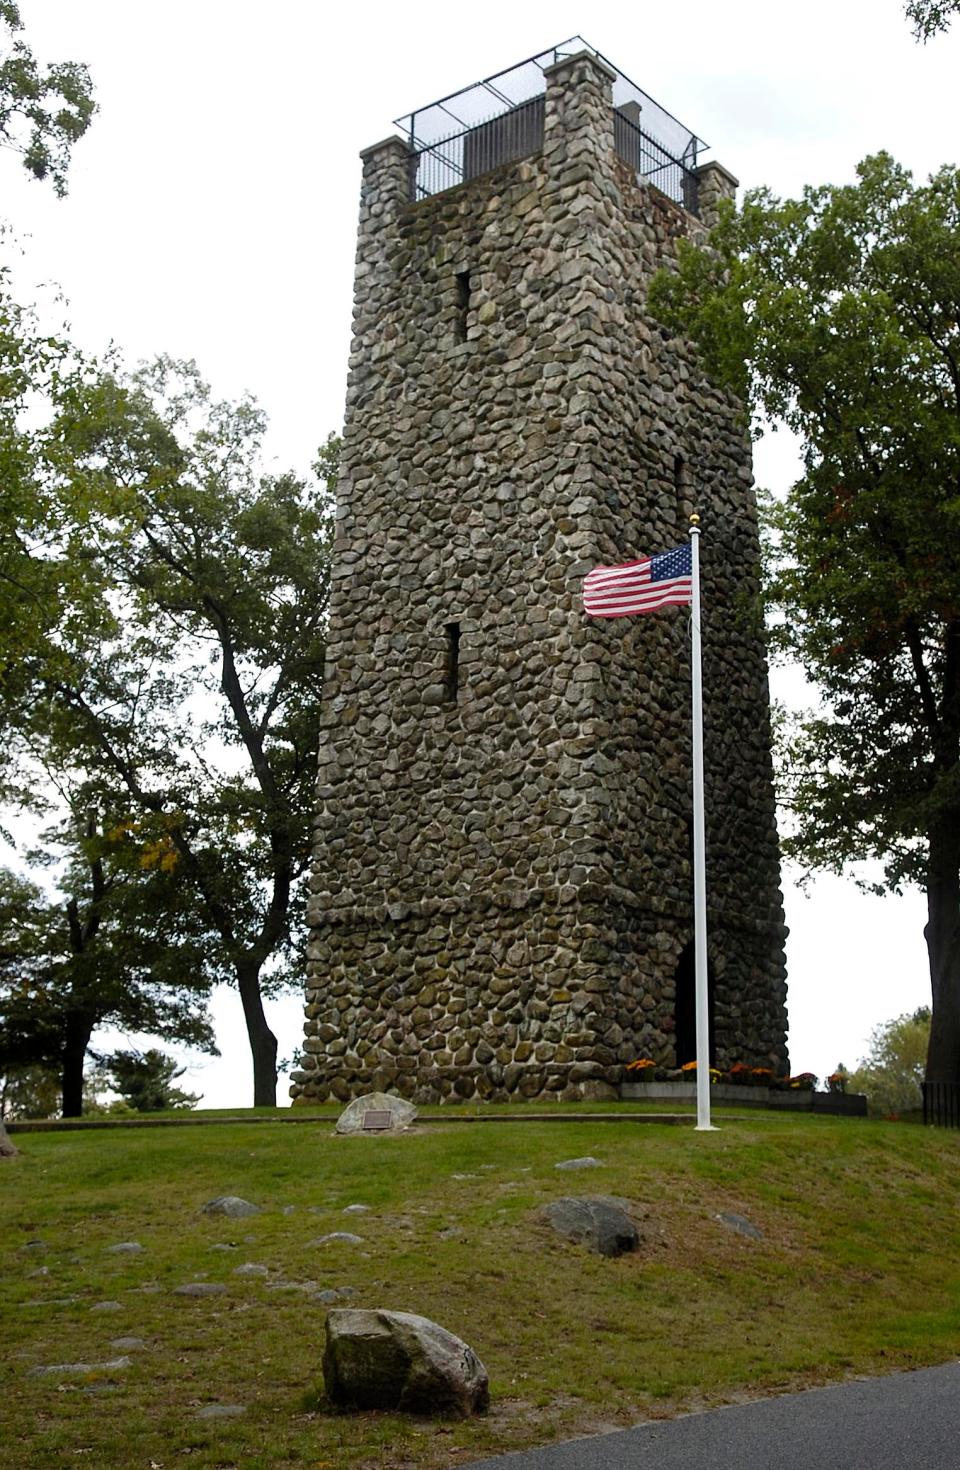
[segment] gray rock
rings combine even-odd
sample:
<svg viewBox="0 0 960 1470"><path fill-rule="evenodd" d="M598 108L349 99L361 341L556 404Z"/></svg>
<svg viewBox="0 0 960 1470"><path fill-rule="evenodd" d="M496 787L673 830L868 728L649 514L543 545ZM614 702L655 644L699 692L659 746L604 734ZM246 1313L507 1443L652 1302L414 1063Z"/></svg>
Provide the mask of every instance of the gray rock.
<svg viewBox="0 0 960 1470"><path fill-rule="evenodd" d="M201 1212L205 1214L222 1215L231 1218L241 1218L261 1213L260 1207L235 1196L227 1195L214 1198L203 1206Z"/></svg>
<svg viewBox="0 0 960 1470"><path fill-rule="evenodd" d="M232 1251L238 1249L238 1246L234 1243L215 1243L210 1246L210 1250L214 1250L224 1252Z"/></svg>
<svg viewBox="0 0 960 1470"><path fill-rule="evenodd" d="M126 1355L118 1358L97 1363L85 1363L59 1364L39 1366L30 1370L30 1376L37 1377L55 1376L66 1377L75 1377L97 1372L122 1370L131 1366L133 1360Z"/></svg>
<svg viewBox="0 0 960 1470"><path fill-rule="evenodd" d="M246 1277L266 1277L269 1273L269 1268L263 1265L254 1263L244 1263L234 1269L233 1274Z"/></svg>
<svg viewBox="0 0 960 1470"><path fill-rule="evenodd" d="M389 1128L376 1131L400 1132L408 1128L417 1117L417 1107L401 1098L381 1093L373 1093L353 1099L343 1111L337 1121L335 1131L343 1136L364 1133L364 1117L369 1112L387 1112L390 1116Z"/></svg>
<svg viewBox="0 0 960 1470"><path fill-rule="evenodd" d="M223 1294L226 1290L225 1285L205 1282L193 1282L174 1288L173 1294L180 1296L195 1297L210 1297Z"/></svg>
<svg viewBox="0 0 960 1470"><path fill-rule="evenodd" d="M50 1272L49 1267L44 1266L34 1269L27 1273L27 1278L40 1278L49 1276Z"/></svg>
<svg viewBox="0 0 960 1470"><path fill-rule="evenodd" d="M556 1163L554 1166L556 1170L577 1170L593 1168L602 1166L601 1161L591 1156L586 1156Z"/></svg>
<svg viewBox="0 0 960 1470"><path fill-rule="evenodd" d="M358 1243L364 1243L363 1238L350 1232L336 1231L317 1238L312 1244L321 1245L333 1242Z"/></svg>
<svg viewBox="0 0 960 1470"><path fill-rule="evenodd" d="M586 1247L604 1256L613 1257L635 1250L639 1243L638 1230L624 1208L626 1202L615 1198L595 1196L579 1198L561 1198L543 1207L541 1213L557 1233L567 1240Z"/></svg>
<svg viewBox="0 0 960 1470"><path fill-rule="evenodd" d="M196 1418L203 1420L211 1420L235 1418L244 1415L247 1411L246 1406L229 1404L211 1404L199 1408L196 1412Z"/></svg>
<svg viewBox="0 0 960 1470"><path fill-rule="evenodd" d="M143 1246L138 1242L132 1241L118 1243L107 1248L107 1253L118 1254L133 1254L143 1252Z"/></svg>
<svg viewBox="0 0 960 1470"><path fill-rule="evenodd" d="M427 1318L403 1312L338 1308L327 1313L323 1372L327 1394L334 1404L417 1413L465 1416L486 1410L489 1403L488 1377L482 1363L466 1343Z"/></svg>
<svg viewBox="0 0 960 1470"><path fill-rule="evenodd" d="M328 1288L314 1293L314 1300L329 1305L339 1300L351 1298L356 1294L356 1289L349 1286L338 1288Z"/></svg>
<svg viewBox="0 0 960 1470"><path fill-rule="evenodd" d="M370 1207L366 1205L357 1203L349 1205L343 1209L342 1213L351 1214L360 1214L370 1212Z"/></svg>
<svg viewBox="0 0 960 1470"><path fill-rule="evenodd" d="M114 1300L103 1300L94 1304L90 1307L91 1312L110 1312L122 1310L122 1303Z"/></svg>
<svg viewBox="0 0 960 1470"><path fill-rule="evenodd" d="M141 1338L134 1336L122 1336L111 1340L109 1345L118 1351L125 1352L142 1349L146 1347L146 1342Z"/></svg>
<svg viewBox="0 0 960 1470"><path fill-rule="evenodd" d="M759 1240L764 1238L759 1228L744 1216L734 1212L720 1212L713 1217L728 1229L747 1238Z"/></svg>

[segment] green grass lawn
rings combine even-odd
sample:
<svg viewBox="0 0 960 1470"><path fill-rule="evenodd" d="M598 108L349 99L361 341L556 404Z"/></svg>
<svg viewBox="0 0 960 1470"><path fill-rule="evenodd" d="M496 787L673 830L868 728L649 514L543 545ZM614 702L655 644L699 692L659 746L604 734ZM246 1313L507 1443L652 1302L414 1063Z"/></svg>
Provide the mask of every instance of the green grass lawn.
<svg viewBox="0 0 960 1470"><path fill-rule="evenodd" d="M550 1439L845 1377L944 1361L960 1352L960 1136L881 1122L758 1114L701 1135L686 1127L534 1122L483 1127L423 1124L407 1137L335 1138L328 1122L17 1135L20 1157L0 1164L0 1298L7 1373L0 1467L241 1467L246 1470L445 1467ZM490 1371L492 1407L487 1417L462 1425L327 1411L321 1394L325 1307L315 1291L352 1286L351 1305L419 1311L467 1339ZM559 1241L537 1217L538 1205L569 1193L609 1193L631 1199L643 1242L638 1253L611 1262ZM106 1362L120 1355L110 1339L141 1337L126 1369L34 1376L38 1365ZM204 1202L228 1192L262 1205L264 1213L238 1222L200 1214ZM733 1235L712 1218L721 1209L746 1214L765 1234L760 1242ZM193 1299L172 1292L191 1280L224 1285L223 1295ZM245 1406L240 1418L204 1421L197 1410L214 1403ZM555 1162L589 1153L604 1167L576 1173L556 1171ZM337 1229L363 1236L362 1244L316 1242ZM133 1239L144 1246L139 1254L112 1255L107 1247ZM235 1275L244 1262L266 1266L267 1276ZM367 1214L343 1215L352 1202L370 1206Z"/></svg>

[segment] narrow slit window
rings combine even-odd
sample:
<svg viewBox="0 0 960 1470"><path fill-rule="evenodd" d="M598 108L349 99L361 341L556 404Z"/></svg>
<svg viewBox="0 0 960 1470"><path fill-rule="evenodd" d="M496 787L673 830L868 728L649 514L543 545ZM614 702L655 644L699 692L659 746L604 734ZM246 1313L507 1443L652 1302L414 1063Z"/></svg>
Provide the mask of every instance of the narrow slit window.
<svg viewBox="0 0 960 1470"><path fill-rule="evenodd" d="M446 652L445 683L445 694L448 702L456 702L458 698L459 684L459 669L460 627L459 623L451 623L446 626L447 643Z"/></svg>
<svg viewBox="0 0 960 1470"><path fill-rule="evenodd" d="M465 342L467 338L467 320L470 307L471 285L469 271L457 272L455 277L456 289L456 308L455 337L458 342Z"/></svg>
<svg viewBox="0 0 960 1470"><path fill-rule="evenodd" d="M682 456L678 454L674 458L674 483L676 502L677 517L681 527L684 526L688 513L686 467Z"/></svg>

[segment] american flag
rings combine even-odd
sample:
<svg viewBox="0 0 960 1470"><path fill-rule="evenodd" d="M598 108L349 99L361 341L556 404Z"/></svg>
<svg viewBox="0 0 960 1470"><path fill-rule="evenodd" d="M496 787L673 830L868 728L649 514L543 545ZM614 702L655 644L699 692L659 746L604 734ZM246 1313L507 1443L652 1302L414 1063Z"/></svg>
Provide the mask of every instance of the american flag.
<svg viewBox="0 0 960 1470"><path fill-rule="evenodd" d="M656 555L614 567L598 566L587 575L584 585L584 610L587 615L598 617L614 617L647 613L668 605L686 604L692 601L692 556L690 543Z"/></svg>

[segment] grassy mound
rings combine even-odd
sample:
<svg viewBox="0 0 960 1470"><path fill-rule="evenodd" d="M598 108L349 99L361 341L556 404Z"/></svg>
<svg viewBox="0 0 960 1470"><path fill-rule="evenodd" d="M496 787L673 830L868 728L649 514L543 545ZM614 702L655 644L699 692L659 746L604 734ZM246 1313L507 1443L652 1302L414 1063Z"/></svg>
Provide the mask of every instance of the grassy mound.
<svg viewBox="0 0 960 1470"><path fill-rule="evenodd" d="M22 1135L19 1156L0 1165L0 1298L7 1373L1 1467L117 1466L288 1467L441 1467L538 1442L844 1377L942 1361L960 1352L960 1136L876 1122L762 1116L722 1121L714 1135L672 1126L534 1123L486 1127L424 1124L410 1136L337 1139L325 1122ZM326 1307L316 1294L347 1287L351 1304L421 1312L468 1340L490 1371L493 1406L487 1418L466 1424L439 1424L377 1414L333 1415L325 1409L320 1371ZM633 1200L643 1243L637 1254L610 1261L560 1242L537 1217L538 1206L563 1194L608 1193ZM233 1193L264 1207L255 1217L234 1221L200 1214L205 1201ZM745 1215L764 1232L762 1241L733 1234L713 1217L723 1210ZM223 1286L220 1294L184 1298L174 1289L191 1281ZM593 1154L602 1168L558 1172L557 1161ZM83 1363L93 1370L37 1374L36 1369ZM200 1416L211 1405L244 1410L219 1419ZM361 1243L320 1240L338 1230L362 1236ZM132 1240L143 1250L114 1254L109 1247ZM241 1265L265 1267L266 1274L235 1274ZM111 1344L133 1336L144 1345L123 1349ZM130 1366L103 1367L126 1355Z"/></svg>

